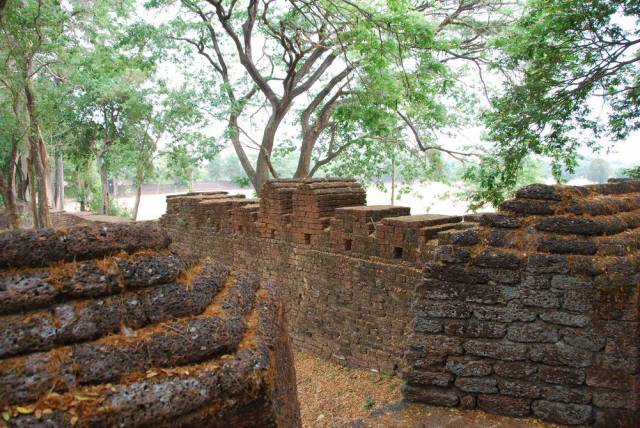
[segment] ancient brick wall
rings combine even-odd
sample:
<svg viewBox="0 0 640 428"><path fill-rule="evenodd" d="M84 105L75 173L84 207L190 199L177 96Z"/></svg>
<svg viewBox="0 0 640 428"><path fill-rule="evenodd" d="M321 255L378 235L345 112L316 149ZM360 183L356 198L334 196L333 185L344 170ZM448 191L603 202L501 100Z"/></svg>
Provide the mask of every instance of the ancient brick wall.
<svg viewBox="0 0 640 428"><path fill-rule="evenodd" d="M0 234L0 407L4 423L17 427L159 426L226 427L300 427L293 363L284 321L284 312L273 288L248 271L231 269L213 260L178 257L168 250L169 238L155 222L128 224L107 224L61 229L21 230Z"/></svg>
<svg viewBox="0 0 640 428"><path fill-rule="evenodd" d="M640 273L640 181L620 181L606 184L580 187L532 185L520 190L514 199L504 203L499 213L483 216L481 226L472 229L439 233L439 243L427 257L423 283L417 290L406 360L404 395L408 399L436 405L481 409L488 412L520 417L533 417L565 425L594 425L604 427L640 427L639 409L640 367L640 314L638 296Z"/></svg>
<svg viewBox="0 0 640 428"><path fill-rule="evenodd" d="M393 372L402 366L406 328L413 317L410 309L415 287L420 282L422 257L433 242L432 227L441 230L470 227L461 217L435 216L408 216L409 208L389 206L365 206L365 192L354 180L274 180L266 184L260 200L244 199L237 195L193 194L169 197L167 212L160 222L171 233L175 250L213 257L235 268L248 268L277 285L285 301L289 330L295 344L316 354L353 366L379 369L386 372Z"/></svg>

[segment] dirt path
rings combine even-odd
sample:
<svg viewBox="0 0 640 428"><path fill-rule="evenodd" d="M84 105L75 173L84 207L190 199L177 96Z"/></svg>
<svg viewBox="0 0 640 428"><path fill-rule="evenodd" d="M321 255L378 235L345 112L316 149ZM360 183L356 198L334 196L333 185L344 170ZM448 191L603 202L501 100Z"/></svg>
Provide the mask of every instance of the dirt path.
<svg viewBox="0 0 640 428"><path fill-rule="evenodd" d="M531 419L517 419L488 414L480 411L464 411L453 409L401 403L400 385L402 381L397 377L383 375L360 369L347 368L300 351L294 351L297 381L298 395L304 428L443 428L549 428L556 427Z"/></svg>

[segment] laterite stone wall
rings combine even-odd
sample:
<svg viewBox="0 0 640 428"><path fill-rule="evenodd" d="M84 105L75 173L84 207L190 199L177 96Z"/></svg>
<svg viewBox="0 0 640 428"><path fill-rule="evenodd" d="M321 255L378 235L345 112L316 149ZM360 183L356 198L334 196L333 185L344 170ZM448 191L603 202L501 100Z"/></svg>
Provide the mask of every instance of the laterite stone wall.
<svg viewBox="0 0 640 428"><path fill-rule="evenodd" d="M299 427L300 423L294 369L282 307L273 286L264 283L252 272L229 268L214 260L178 256L169 250L169 236L154 222L130 224L106 224L59 229L21 230L0 234L0 410L4 423L14 427L73 427L153 426L164 427Z"/></svg>
<svg viewBox="0 0 640 428"><path fill-rule="evenodd" d="M460 229L472 226L461 217L433 215L409 216L409 208L392 206L365 206L365 191L355 180L335 179L273 180L265 185L260 200L244 199L240 196L215 193L172 196L167 199L167 212L160 220L173 239L173 249L180 253L191 253L203 257L210 256L230 266L253 270L263 279L277 284L285 304L290 335L297 346L318 355L350 366L370 368L392 373L402 367L407 328L413 317L411 306L415 288L420 283L422 259L439 231L455 228Z"/></svg>
<svg viewBox="0 0 640 428"><path fill-rule="evenodd" d="M438 244L427 258L422 283L417 289L412 311L414 315L406 356L404 395L407 399L442 406L459 407L518 417L530 417L565 425L592 425L602 427L640 427L639 408L640 368L640 314L638 298L640 275L640 181L616 181L605 184L581 187L532 185L521 189L513 200L505 202L498 213L483 216L480 227L438 234Z"/></svg>

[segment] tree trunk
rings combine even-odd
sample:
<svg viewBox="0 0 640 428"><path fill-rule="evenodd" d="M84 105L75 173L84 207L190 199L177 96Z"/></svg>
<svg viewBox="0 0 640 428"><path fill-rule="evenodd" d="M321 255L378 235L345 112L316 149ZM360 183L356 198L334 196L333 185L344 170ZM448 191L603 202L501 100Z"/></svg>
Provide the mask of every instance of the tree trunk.
<svg viewBox="0 0 640 428"><path fill-rule="evenodd" d="M64 168L62 151L60 150L56 156L55 169L55 181L54 204L56 209L60 210L64 210Z"/></svg>
<svg viewBox="0 0 640 428"><path fill-rule="evenodd" d="M137 220L138 213L141 196L141 188L143 179L142 168L138 167L136 170L136 190L134 206L132 216L132 220Z"/></svg>
<svg viewBox="0 0 640 428"><path fill-rule="evenodd" d="M275 109L272 113L268 121L264 131L257 163L256 168L256 173L254 185L255 191L259 196L263 186L270 177L269 164L270 166L270 158L275 140L275 135L279 126L279 125L287 113L292 102L284 102L281 104L286 107Z"/></svg>
<svg viewBox="0 0 640 428"><path fill-rule="evenodd" d="M391 173L391 205L395 205L394 204L395 199L396 177L396 176L395 153L392 157L391 162L391 168L392 166Z"/></svg>
<svg viewBox="0 0 640 428"><path fill-rule="evenodd" d="M45 144L41 134L35 102L35 97L31 86L30 73L28 72L25 77L26 78L24 87L26 102L26 107L29 126L29 136L28 136L32 166L31 170L32 174L30 179L31 183L31 189L37 191L38 227L51 227L51 222L49 210L50 179L51 169ZM36 196L32 195L32 201ZM29 66L27 71L31 71Z"/></svg>
<svg viewBox="0 0 640 428"><path fill-rule="evenodd" d="M11 156L9 161L6 180L0 173L0 191L2 195L7 216L9 228L12 229L16 229L20 228L20 218L17 207L15 179L18 156L18 142L13 140L12 147Z"/></svg>
<svg viewBox="0 0 640 428"><path fill-rule="evenodd" d="M229 117L228 127L231 131L231 138L232 144L240 162L247 176L251 181L252 185L257 189L256 178L256 172L242 147L239 134L240 134L240 131L238 123L238 117L233 115Z"/></svg>
<svg viewBox="0 0 640 428"><path fill-rule="evenodd" d="M22 201L26 203L29 199L28 190L29 186L28 177L28 169L29 171L27 156L21 154L20 159L18 166L17 179L17 198Z"/></svg>
<svg viewBox="0 0 640 428"><path fill-rule="evenodd" d="M36 187L35 183L36 181L35 177L36 173L34 163L30 155L28 159L28 174L29 196L29 201L32 217L33 228L39 228L43 227L40 218L40 214L38 209Z"/></svg>
<svg viewBox="0 0 640 428"><path fill-rule="evenodd" d="M103 153L99 151L96 155L96 161L101 183L102 195L102 199L101 214L108 215L110 208L110 196L109 191L108 178L106 170L102 156L103 156Z"/></svg>
<svg viewBox="0 0 640 428"><path fill-rule="evenodd" d="M310 171L310 167L313 150L315 146L319 136L319 134L312 131L305 133L300 150L300 154L297 168L293 178L308 178Z"/></svg>

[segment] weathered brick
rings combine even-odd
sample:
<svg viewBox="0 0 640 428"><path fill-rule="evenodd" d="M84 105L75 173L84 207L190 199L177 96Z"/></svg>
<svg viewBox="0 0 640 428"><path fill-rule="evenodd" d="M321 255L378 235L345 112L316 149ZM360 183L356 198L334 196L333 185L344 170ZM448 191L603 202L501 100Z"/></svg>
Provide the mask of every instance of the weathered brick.
<svg viewBox="0 0 640 428"><path fill-rule="evenodd" d="M553 402L545 400L537 400L532 403L533 414L542 420L557 423L571 425L579 425L589 423L593 417L592 406Z"/></svg>
<svg viewBox="0 0 640 428"><path fill-rule="evenodd" d="M546 386L542 387L542 397L550 401L579 404L590 404L592 397L592 395L589 389L584 387L580 388L571 388L564 386L554 385L556 386Z"/></svg>
<svg viewBox="0 0 640 428"><path fill-rule="evenodd" d="M448 386L453 381L454 377L451 373L443 372L442 371L438 372L413 369L409 369L404 375L405 381L414 384L419 385Z"/></svg>
<svg viewBox="0 0 640 428"><path fill-rule="evenodd" d="M499 360L512 361L525 360L527 357L528 349L526 345L503 342L495 342L476 340L468 340L463 345L465 351L470 354L485 357L494 358Z"/></svg>
<svg viewBox="0 0 640 428"><path fill-rule="evenodd" d="M604 348L607 339L599 333L591 329L564 328L559 331L563 341L568 344L575 347L587 350L598 351Z"/></svg>
<svg viewBox="0 0 640 428"><path fill-rule="evenodd" d="M561 303L561 297L559 293L552 291L523 290L521 296L522 302L525 306L545 308L559 308Z"/></svg>
<svg viewBox="0 0 640 428"><path fill-rule="evenodd" d="M531 400L524 398L518 398L501 395L486 395L482 394L478 396L478 407L486 412L508 416L515 417L525 417L531 415Z"/></svg>
<svg viewBox="0 0 640 428"><path fill-rule="evenodd" d="M596 390L593 394L593 404L598 407L602 407L633 410L638 411L638 398L633 391L616 391Z"/></svg>
<svg viewBox="0 0 640 428"><path fill-rule="evenodd" d="M560 342L555 344L541 345L536 345L532 346L530 356L533 361L540 362L551 365L563 365L571 367L587 367L592 364L593 356L592 352L573 347Z"/></svg>
<svg viewBox="0 0 640 428"><path fill-rule="evenodd" d="M634 388L634 385L638 385L640 381L640 375L628 375L624 370L618 369L605 369L601 367L594 366L587 369L586 376L586 384L590 386L614 389L619 390L630 390Z"/></svg>
<svg viewBox="0 0 640 428"><path fill-rule="evenodd" d="M508 328L507 337L510 340L516 342L543 343L553 343L557 342L559 337L557 332L557 328L541 323L527 323L525 324L513 324Z"/></svg>
<svg viewBox="0 0 640 428"><path fill-rule="evenodd" d="M467 392L482 393L487 393L489 394L498 392L497 384L497 380L492 378L484 377L458 377L455 382L455 386L463 391Z"/></svg>
<svg viewBox="0 0 640 428"><path fill-rule="evenodd" d="M540 366L538 369L538 378L543 382L555 384L578 385L584 384L585 379L585 373L584 369L578 369L565 367L551 366Z"/></svg>
<svg viewBox="0 0 640 428"><path fill-rule="evenodd" d="M446 369L458 376L484 376L489 375L492 371L491 365L487 362L472 357L468 357L448 357L446 365Z"/></svg>
<svg viewBox="0 0 640 428"><path fill-rule="evenodd" d="M459 401L458 395L454 390L434 387L429 388L419 387L405 383L402 387L403 396L407 399L411 401L423 403L438 406L452 407L458 405Z"/></svg>
<svg viewBox="0 0 640 428"><path fill-rule="evenodd" d="M424 312L427 316L437 318L462 318L460 319L470 318L472 313L467 304L459 303L437 302L431 301L424 304L419 310Z"/></svg>
<svg viewBox="0 0 640 428"><path fill-rule="evenodd" d="M540 318L545 321L556 324L577 327L584 327L588 325L590 321L589 317L585 315L581 315L573 314L568 313L559 311L546 311L540 314Z"/></svg>
<svg viewBox="0 0 640 428"><path fill-rule="evenodd" d="M537 366L531 363L527 362L496 362L493 366L495 372L498 376L508 378L526 378L533 374L537 371Z"/></svg>
<svg viewBox="0 0 640 428"><path fill-rule="evenodd" d="M487 321L494 321L510 323L516 321L522 321L524 322L536 320L536 313L530 310L521 308L519 306L511 304L505 307L483 306L474 306L473 314L480 320Z"/></svg>
<svg viewBox="0 0 640 428"><path fill-rule="evenodd" d="M486 249L474 257L473 263L478 266L493 268L508 269L518 269L522 262L521 256L514 252L502 250Z"/></svg>
<svg viewBox="0 0 640 428"><path fill-rule="evenodd" d="M540 398L542 394L542 388L535 384L529 382L517 380L511 380L501 379L498 383L500 394L516 397L533 398Z"/></svg>
<svg viewBox="0 0 640 428"><path fill-rule="evenodd" d="M427 354L434 355L458 355L462 353L462 339L458 338L454 338L442 335L429 335L431 336L426 336L420 345L421 349L424 349Z"/></svg>

